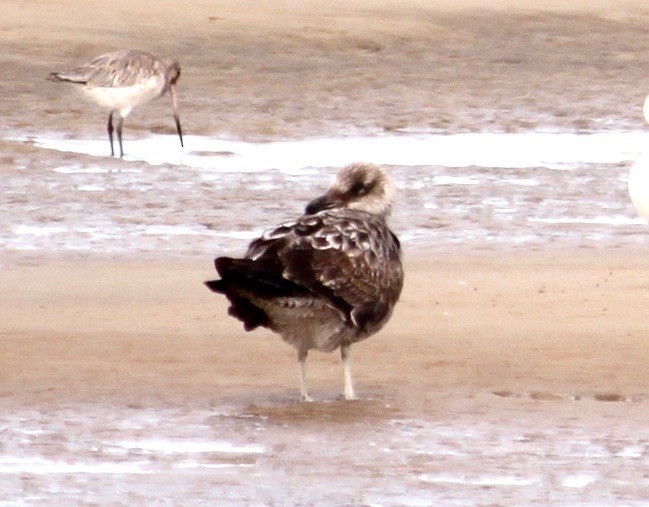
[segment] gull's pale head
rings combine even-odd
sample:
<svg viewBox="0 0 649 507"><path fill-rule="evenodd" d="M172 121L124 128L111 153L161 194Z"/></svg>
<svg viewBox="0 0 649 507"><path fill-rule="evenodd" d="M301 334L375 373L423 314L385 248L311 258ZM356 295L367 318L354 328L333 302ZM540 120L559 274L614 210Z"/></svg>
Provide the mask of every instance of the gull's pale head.
<svg viewBox="0 0 649 507"><path fill-rule="evenodd" d="M387 216L390 212L396 191L396 186L387 171L371 163L354 163L340 170L328 191L322 196L310 202L306 209L306 213L311 214L328 209L343 208L362 211L383 216Z"/></svg>

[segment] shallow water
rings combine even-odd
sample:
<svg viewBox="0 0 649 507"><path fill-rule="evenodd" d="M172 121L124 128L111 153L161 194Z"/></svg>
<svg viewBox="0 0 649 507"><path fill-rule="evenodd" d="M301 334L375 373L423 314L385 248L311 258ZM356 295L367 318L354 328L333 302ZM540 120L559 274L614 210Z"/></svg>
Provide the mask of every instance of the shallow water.
<svg viewBox="0 0 649 507"><path fill-rule="evenodd" d="M23 166L4 176L0 198L0 246L10 258L66 252L72 256L103 255L167 256L188 258L209 257L220 252L243 252L246 244L268 226L295 216L311 198L325 190L337 168L353 160L368 160L388 165L401 191L391 222L407 248L543 248L548 246L619 247L645 244L646 222L638 216L629 200L626 183L631 161L641 156L649 138L643 131L593 134L470 134L450 136L414 135L328 139L265 143L246 143L188 136L185 153L181 154L174 136L153 136L140 140L129 140L127 162L104 157L107 140L75 141L46 136L29 141L43 148L43 158L57 150L89 154L95 157L73 156L61 164L38 172Z"/></svg>
<svg viewBox="0 0 649 507"><path fill-rule="evenodd" d="M257 172L275 170L288 174L303 175L313 168L339 167L357 161L367 161L385 165L402 166L421 166L519 168L537 167L568 168L574 164L617 163L632 160L644 151L649 139L649 132L605 132L588 134L537 132L509 134L491 133L474 133L447 135L418 134L365 137L323 138L257 143L192 136L185 137L185 148L181 149L171 136L154 136L136 141L129 141L126 160L144 161L152 165L169 164L199 168L219 172ZM107 140L71 140L47 136L30 139L39 147L102 157L106 155Z"/></svg>
<svg viewBox="0 0 649 507"><path fill-rule="evenodd" d="M639 491L647 487L646 472L648 449L646 429L636 428L630 433L623 428L595 429L567 419L558 426L526 420L496 421L467 414L453 420L424 421L405 417L377 400L350 403L278 404L273 407L149 408L141 406L119 407L90 404L53 409L23 409L0 417L0 427L3 437L0 449L0 499L3 505L46 505L90 502L94 504L123 503L261 504L452 505L501 504L516 505L588 505L614 502L638 506Z"/></svg>

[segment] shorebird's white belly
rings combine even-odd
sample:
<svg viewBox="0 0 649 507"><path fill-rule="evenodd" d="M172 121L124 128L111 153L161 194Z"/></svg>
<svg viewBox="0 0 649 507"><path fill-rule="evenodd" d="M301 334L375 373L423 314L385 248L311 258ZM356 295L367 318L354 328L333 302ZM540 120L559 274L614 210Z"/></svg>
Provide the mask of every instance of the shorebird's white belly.
<svg viewBox="0 0 649 507"><path fill-rule="evenodd" d="M98 105L115 110L127 110L123 116L129 113L131 109L141 104L151 101L159 96L163 88L163 81L155 77L152 77L147 80L132 86L118 87L88 87L84 90Z"/></svg>

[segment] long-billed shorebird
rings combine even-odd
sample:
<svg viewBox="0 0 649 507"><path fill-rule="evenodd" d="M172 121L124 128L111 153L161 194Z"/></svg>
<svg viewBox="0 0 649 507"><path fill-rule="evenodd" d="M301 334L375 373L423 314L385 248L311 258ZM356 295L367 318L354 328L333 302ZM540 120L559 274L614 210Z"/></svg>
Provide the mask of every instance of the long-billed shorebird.
<svg viewBox="0 0 649 507"><path fill-rule="evenodd" d="M122 131L123 121L135 107L160 97L169 92L171 98L175 122L181 145L183 147L183 136L178 112L176 87L181 71L179 62L171 60L162 60L147 52L134 50L122 50L101 55L90 62L74 69L50 73L49 79L55 81L71 82L83 85L83 91L99 105L110 109L107 128L111 149L111 157L115 154L113 144L113 134L116 130L121 158L124 154L122 143ZM117 112L117 118L113 126L113 117Z"/></svg>
<svg viewBox="0 0 649 507"><path fill-rule="evenodd" d="M214 262L221 279L205 282L212 291L226 295L230 303L229 314L243 322L246 331L262 326L279 333L286 342L296 347L301 368L301 399L310 402L306 377L306 358L310 349L330 352L340 347L344 373L344 395L347 400L355 398L351 373L350 346L380 330L388 320L402 290L403 274L399 241L386 224L393 200L395 185L386 171L372 164L358 163L342 168L328 192L308 204L304 214L295 221L282 224L269 230L251 243L244 258L219 257Z"/></svg>

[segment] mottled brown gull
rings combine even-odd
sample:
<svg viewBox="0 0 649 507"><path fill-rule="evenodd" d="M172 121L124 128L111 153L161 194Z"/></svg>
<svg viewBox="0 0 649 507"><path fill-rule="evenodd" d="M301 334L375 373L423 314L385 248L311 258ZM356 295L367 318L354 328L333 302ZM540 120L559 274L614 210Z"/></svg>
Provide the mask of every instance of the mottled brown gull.
<svg viewBox="0 0 649 507"><path fill-rule="evenodd" d="M306 376L306 358L310 349L330 352L340 347L344 373L344 395L347 400L355 398L351 373L350 346L380 330L388 320L402 290L403 274L399 241L386 224L395 192L395 185L386 171L372 164L356 163L341 169L327 193L309 203L304 214L297 219L269 230L251 243L244 258L217 257L214 264L221 279L205 282L212 291L226 295L230 303L229 314L242 321L247 332L261 326L279 333L283 339L297 349L301 370L301 399L309 401Z"/></svg>
<svg viewBox="0 0 649 507"><path fill-rule="evenodd" d="M160 97L169 92L171 98L175 123L182 147L183 139L177 104L176 84L180 76L181 68L177 61L159 59L150 53L136 50L122 50L101 55L90 62L74 69L50 73L49 79L55 81L72 82L83 86L83 91L97 104L110 110L107 127L111 150L111 156L114 156L113 134L116 130L121 157L123 157L122 134L123 121L135 107ZM112 120L117 112L114 126Z"/></svg>

